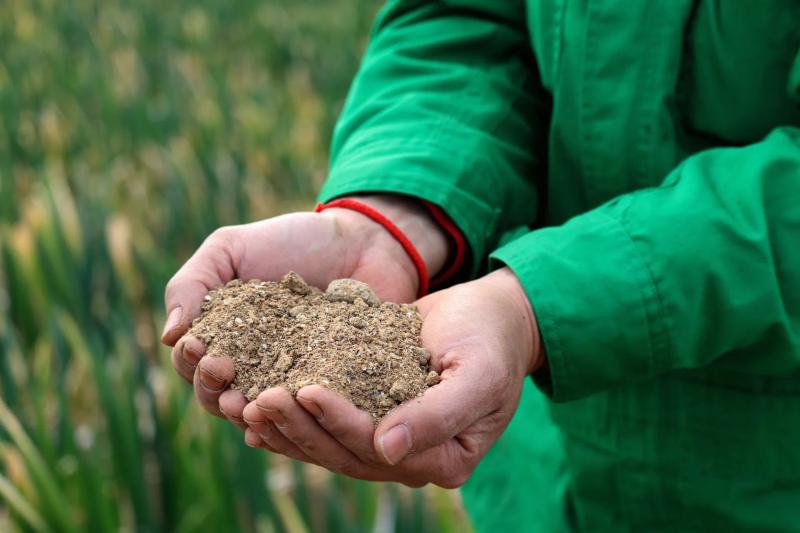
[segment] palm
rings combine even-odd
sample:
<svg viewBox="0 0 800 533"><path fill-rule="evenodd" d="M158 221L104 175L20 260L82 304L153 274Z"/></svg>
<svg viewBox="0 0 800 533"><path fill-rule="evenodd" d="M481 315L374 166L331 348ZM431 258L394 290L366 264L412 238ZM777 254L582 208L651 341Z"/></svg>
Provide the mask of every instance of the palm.
<svg viewBox="0 0 800 533"><path fill-rule="evenodd" d="M218 399L235 375L233 360L221 357L211 358L203 357L206 348L198 338L183 336L194 319L200 314L203 300L208 291L235 279L277 280L290 270L297 272L310 284L324 289L334 279L350 277L370 284L381 299L389 301L404 302L412 301L416 293L417 275L404 251L383 228L365 220L362 215L347 212L332 216L310 213L295 213L241 226L222 228L211 235L170 281L166 291L167 308L174 320L168 320L162 339L166 344L173 345L172 362L178 374L194 385L199 402L212 414L221 415ZM239 413L243 406L244 396L232 395ZM243 422L233 419L241 426Z"/></svg>
<svg viewBox="0 0 800 533"><path fill-rule="evenodd" d="M324 289L334 279L350 277L370 284L383 300L406 302L414 299L416 280L398 261L372 242L362 242L347 235L349 228L335 222L330 218L311 213L294 213L243 226L228 244L228 267L223 264L217 273L220 285L233 278L274 280L278 279L290 270L296 271L309 283Z"/></svg>

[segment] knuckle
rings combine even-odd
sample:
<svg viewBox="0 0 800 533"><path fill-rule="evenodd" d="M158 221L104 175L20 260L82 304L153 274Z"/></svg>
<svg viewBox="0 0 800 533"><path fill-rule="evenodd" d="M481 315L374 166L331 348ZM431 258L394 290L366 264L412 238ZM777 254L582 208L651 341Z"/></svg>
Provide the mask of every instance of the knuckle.
<svg viewBox="0 0 800 533"><path fill-rule="evenodd" d="M213 231L209 236L207 240L210 243L222 243L230 241L237 232L236 226L221 226Z"/></svg>

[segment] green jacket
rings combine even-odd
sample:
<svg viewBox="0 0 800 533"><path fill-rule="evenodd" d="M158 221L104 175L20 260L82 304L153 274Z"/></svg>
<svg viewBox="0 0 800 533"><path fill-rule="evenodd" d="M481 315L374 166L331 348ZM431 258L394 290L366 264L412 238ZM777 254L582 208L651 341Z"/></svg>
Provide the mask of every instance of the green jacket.
<svg viewBox="0 0 800 533"><path fill-rule="evenodd" d="M382 13L334 136L331 172L319 199L370 191L402 193L437 203L462 230L471 248L470 277L504 262L520 277L537 315L551 371L526 387L517 417L463 490L478 530L691 531L799 531L800 527L800 4L799 0L475 0L407 1L391 1Z"/></svg>

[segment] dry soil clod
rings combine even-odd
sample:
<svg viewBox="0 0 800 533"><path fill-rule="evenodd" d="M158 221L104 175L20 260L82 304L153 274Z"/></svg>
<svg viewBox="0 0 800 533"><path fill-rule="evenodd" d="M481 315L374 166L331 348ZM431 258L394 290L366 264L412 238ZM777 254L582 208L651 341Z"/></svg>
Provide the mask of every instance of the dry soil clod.
<svg viewBox="0 0 800 533"><path fill-rule="evenodd" d="M302 295L307 295L312 292L311 287L307 285L305 281L295 272L289 272L282 278L281 283L282 284L293 292Z"/></svg>
<svg viewBox="0 0 800 533"><path fill-rule="evenodd" d="M328 300L333 302L342 301L350 303L356 303L358 299L370 306L377 306L381 304L379 299L371 288L365 283L350 279L339 279L331 282L328 287L325 293Z"/></svg>
<svg viewBox="0 0 800 533"><path fill-rule="evenodd" d="M404 379L399 379L393 383L389 391L389 395L398 402L402 402L409 398L410 386Z"/></svg>

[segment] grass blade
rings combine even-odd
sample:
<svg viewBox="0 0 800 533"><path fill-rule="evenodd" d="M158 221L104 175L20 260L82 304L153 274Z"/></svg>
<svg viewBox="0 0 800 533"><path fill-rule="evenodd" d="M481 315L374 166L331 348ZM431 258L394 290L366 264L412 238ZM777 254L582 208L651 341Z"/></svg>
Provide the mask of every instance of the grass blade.
<svg viewBox="0 0 800 533"><path fill-rule="evenodd" d="M35 510L6 477L0 474L0 497L9 505L10 509L21 517L32 530L39 532L46 532L51 531L47 526L45 521L41 515Z"/></svg>
<svg viewBox="0 0 800 533"><path fill-rule="evenodd" d="M65 531L76 531L68 508L62 492L59 488L58 480L54 477L35 445L30 439L19 421L8 408L7 404L0 397L0 425L8 434L24 458L32 478L41 491L42 499L47 509L47 515L52 517L57 529Z"/></svg>

